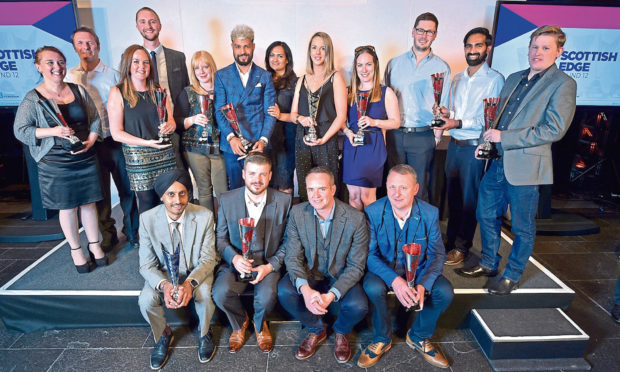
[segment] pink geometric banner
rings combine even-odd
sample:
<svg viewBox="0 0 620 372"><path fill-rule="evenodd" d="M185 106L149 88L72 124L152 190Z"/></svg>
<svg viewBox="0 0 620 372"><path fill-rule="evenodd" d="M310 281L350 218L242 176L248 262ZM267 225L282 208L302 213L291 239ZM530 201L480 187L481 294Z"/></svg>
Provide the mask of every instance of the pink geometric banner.
<svg viewBox="0 0 620 372"><path fill-rule="evenodd" d="M504 4L503 6L517 14L532 23L538 26L547 25L556 25L565 28L617 29L620 29L620 7L597 7L548 5L532 4L523 3L525 4Z"/></svg>
<svg viewBox="0 0 620 372"><path fill-rule="evenodd" d="M54 1L50 2L0 2L0 25L32 25L67 5L67 1Z"/></svg>

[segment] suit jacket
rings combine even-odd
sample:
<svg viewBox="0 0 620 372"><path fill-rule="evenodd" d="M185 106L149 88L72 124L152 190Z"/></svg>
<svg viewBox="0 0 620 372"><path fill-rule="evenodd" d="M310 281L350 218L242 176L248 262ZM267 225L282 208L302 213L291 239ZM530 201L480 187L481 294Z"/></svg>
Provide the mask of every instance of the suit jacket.
<svg viewBox="0 0 620 372"><path fill-rule="evenodd" d="M328 272L336 281L333 285L343 297L363 277L365 265L368 254L368 231L363 213L336 199L334 214L330 229L332 233L328 250ZM294 206L291 210L285 236L286 255L285 260L287 270L294 286L295 286L297 278L308 280L313 269L318 262L316 233L314 209L308 201Z"/></svg>
<svg viewBox="0 0 620 372"><path fill-rule="evenodd" d="M183 89L190 84L186 62L186 58L183 52L178 51L162 46L165 57L168 80L170 99L175 100ZM183 131L182 127L178 130Z"/></svg>
<svg viewBox="0 0 620 372"><path fill-rule="evenodd" d="M220 109L227 103L233 103L241 131L244 137L251 142L257 142L261 137L270 138L276 121L275 117L268 114L268 107L275 105L276 94L270 73L253 63L250 68L249 77L245 88L244 88L235 63L218 70L215 77L214 90L215 96L214 105L216 121L221 132L220 149L225 152L232 153L232 150L226 138L233 130Z"/></svg>
<svg viewBox="0 0 620 372"><path fill-rule="evenodd" d="M415 283L420 284L428 291L430 291L436 279L442 272L445 259L445 250L442 240L438 217L438 208L416 198L410 216L402 230L407 229L407 234L399 239L396 235L396 223L391 204L386 196L369 205L365 210L368 220L370 233L369 254L367 262L368 270L381 277L388 287L398 275L388 263L392 263L397 258L395 248L400 251L405 243L418 243L422 247L417 269ZM405 268L404 254L401 262Z"/></svg>
<svg viewBox="0 0 620 372"><path fill-rule="evenodd" d="M189 273L188 278L195 279L200 285L208 276L212 276L217 260L217 256L214 245L214 221L212 212L206 208L191 203L186 206L183 236L183 249L187 261ZM140 218L139 237L140 241L139 254L140 272L147 282L153 289L157 289L157 285L163 280L169 280L162 251L162 245L167 249L171 248L171 237L169 231L165 206L161 204L141 214Z"/></svg>
<svg viewBox="0 0 620 372"><path fill-rule="evenodd" d="M238 224L239 219L247 217L245 205L245 186L220 194L217 225L217 250L221 257L232 267L232 260L234 256L241 253L241 242ZM259 237L264 243L263 251L265 259L272 264L274 271L278 271L284 262L285 252L283 242L284 231L292 200L292 195L268 188L266 198L266 202L261 219L265 218L264 222L266 223L264 231L266 235ZM256 229L253 234L263 234L263 230Z"/></svg>
<svg viewBox="0 0 620 372"><path fill-rule="evenodd" d="M553 184L553 172L551 148L552 143L560 140L565 134L572 121L576 106L576 82L566 74L558 69L554 63L545 73L525 97L518 107L506 130L502 131L501 140L501 145L504 152L503 158L505 175L508 182L513 185L530 185ZM522 74L530 70L524 70L510 75L501 91L498 118L506 107L508 99L520 82Z"/></svg>

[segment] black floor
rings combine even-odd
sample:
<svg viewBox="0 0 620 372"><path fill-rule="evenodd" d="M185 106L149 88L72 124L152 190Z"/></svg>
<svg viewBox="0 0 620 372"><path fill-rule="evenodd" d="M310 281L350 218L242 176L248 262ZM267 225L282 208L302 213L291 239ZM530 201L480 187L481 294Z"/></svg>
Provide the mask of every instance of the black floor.
<svg viewBox="0 0 620 372"><path fill-rule="evenodd" d="M593 220L601 226L601 233L596 235L562 237L538 236L534 256L575 291L576 295L567 313L590 337L586 359L593 367L592 371L616 371L620 365L620 326L612 321L609 314L618 272L618 255L620 251L620 217L616 214L607 215L598 213ZM10 333L0 324L0 371L69 371L78 370L101 371L134 371L149 370L148 361L153 342L149 327L63 330L56 330L23 334ZM175 329L176 342L165 371L203 369L237 371L326 371L346 368L357 369L355 363L362 347L368 344L371 336L368 331L351 335L356 353L351 363L337 365L332 353L333 337L319 349L316 355L304 362L295 360L294 352L307 332L295 324L273 324L271 328L275 338L276 347L270 354L264 354L256 346L256 340L253 334L241 351L234 355L227 352L229 327L215 327L215 339L221 345L211 363L200 365L196 353L196 334L187 328ZM492 370L469 331L465 329L438 329L433 339L450 359L452 371L488 371ZM48 242L35 244L0 244L0 287L59 242ZM438 369L429 365L400 339L396 339L393 348L372 370L406 371L429 371Z"/></svg>

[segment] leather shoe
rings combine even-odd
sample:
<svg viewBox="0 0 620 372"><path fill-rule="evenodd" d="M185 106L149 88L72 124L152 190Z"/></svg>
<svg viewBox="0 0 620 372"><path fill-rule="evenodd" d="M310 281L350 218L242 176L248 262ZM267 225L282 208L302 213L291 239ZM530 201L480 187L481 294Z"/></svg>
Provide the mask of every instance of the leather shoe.
<svg viewBox="0 0 620 372"><path fill-rule="evenodd" d="M491 284L488 288L488 292L493 295L508 295L514 290L518 288L518 282L515 282L507 278L503 277L498 282Z"/></svg>
<svg viewBox="0 0 620 372"><path fill-rule="evenodd" d="M463 277L473 278L482 276L493 277L498 274L498 270L489 270L479 265L473 267L468 269L462 268L453 270L459 275Z"/></svg>
<svg viewBox="0 0 620 372"><path fill-rule="evenodd" d="M150 368L153 370L158 370L162 368L165 364L168 359L169 355L169 347L172 342L174 338L169 326L166 327L162 335L152 351L150 361Z"/></svg>
<svg viewBox="0 0 620 372"><path fill-rule="evenodd" d="M205 336L202 336L199 340L198 352L198 356L200 363L207 363L212 359L215 354L216 348L212 340L212 333L210 328L208 332Z"/></svg>
<svg viewBox="0 0 620 372"><path fill-rule="evenodd" d="M259 333L257 327L255 323L253 323L256 331L257 344L260 350L266 353L270 352L273 348L273 340L271 334L267 325L266 321L263 321L261 330Z"/></svg>
<svg viewBox="0 0 620 372"><path fill-rule="evenodd" d="M334 355L338 363L345 363L349 361L351 357L351 353L350 344L348 338L346 334L342 334L335 332L334 334L335 338L334 351Z"/></svg>
<svg viewBox="0 0 620 372"><path fill-rule="evenodd" d="M408 331L406 339L406 343L413 349L421 353L425 360L430 364L437 367L442 368L448 368L450 364L440 350L435 348L431 343L429 339L420 339L414 336L413 341L410 336Z"/></svg>
<svg viewBox="0 0 620 372"><path fill-rule="evenodd" d="M465 253L462 252L457 249L453 249L448 252L446 256L446 260L443 264L450 266L459 264L464 261L465 257L466 257Z"/></svg>
<svg viewBox="0 0 620 372"><path fill-rule="evenodd" d="M315 354L317 347L326 339L327 335L326 328L319 334L317 334L310 331L298 349L295 356L299 360L304 360L310 357Z"/></svg>
<svg viewBox="0 0 620 372"><path fill-rule="evenodd" d="M242 347L246 340L246 331L249 325L249 318L246 312L245 316L245 320L242 326L239 330L233 330L229 339L229 352L234 353L238 352Z"/></svg>
<svg viewBox="0 0 620 372"><path fill-rule="evenodd" d="M391 341L387 344L380 342L371 344L363 350L359 358L357 363L358 367L363 368L368 368L374 365L378 362L382 355L389 351L392 345Z"/></svg>

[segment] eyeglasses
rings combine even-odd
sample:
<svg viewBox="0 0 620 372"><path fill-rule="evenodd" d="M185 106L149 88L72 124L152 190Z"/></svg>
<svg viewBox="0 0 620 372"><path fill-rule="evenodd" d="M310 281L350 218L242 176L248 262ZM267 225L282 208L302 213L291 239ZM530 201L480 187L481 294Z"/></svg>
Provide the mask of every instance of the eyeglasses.
<svg viewBox="0 0 620 372"><path fill-rule="evenodd" d="M431 30L427 30L420 28L415 28L415 33L420 36L426 34L426 36L431 37L435 35L436 33L436 31Z"/></svg>
<svg viewBox="0 0 620 372"><path fill-rule="evenodd" d="M364 50L368 50L374 52L375 52L375 47L371 45L368 45L364 46L360 46L356 48L355 49L355 53L357 54Z"/></svg>

